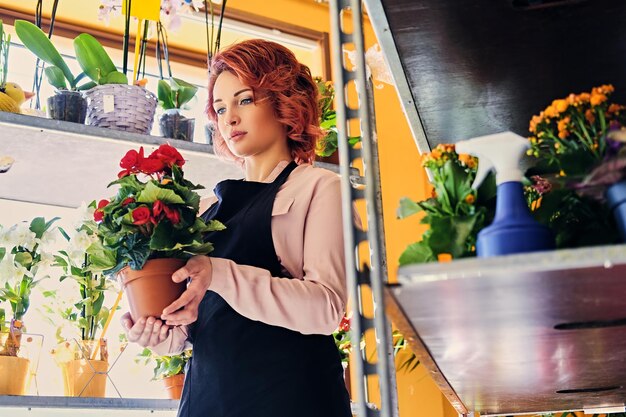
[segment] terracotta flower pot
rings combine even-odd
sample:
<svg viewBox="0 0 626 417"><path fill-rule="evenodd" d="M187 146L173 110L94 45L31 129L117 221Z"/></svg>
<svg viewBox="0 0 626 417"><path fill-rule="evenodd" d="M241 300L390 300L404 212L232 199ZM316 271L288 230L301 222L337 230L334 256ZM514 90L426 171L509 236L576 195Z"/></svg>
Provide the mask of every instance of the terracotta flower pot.
<svg viewBox="0 0 626 417"><path fill-rule="evenodd" d="M107 361L79 359L81 360L73 360L61 364L64 386L64 395L72 397L95 397L104 398L105 396L108 365Z"/></svg>
<svg viewBox="0 0 626 417"><path fill-rule="evenodd" d="M25 395L29 374L29 369L30 361L24 358L11 356L0 356L0 395Z"/></svg>
<svg viewBox="0 0 626 417"><path fill-rule="evenodd" d="M131 315L134 321L142 317L160 317L163 309L177 299L186 290L186 283L173 283L171 276L178 269L185 265L186 260L171 258L148 260L142 270L133 270L127 267L121 270L118 275L128 300Z"/></svg>
<svg viewBox="0 0 626 417"><path fill-rule="evenodd" d="M169 399L179 399L181 398L184 382L185 374L179 374L164 378L163 381Z"/></svg>

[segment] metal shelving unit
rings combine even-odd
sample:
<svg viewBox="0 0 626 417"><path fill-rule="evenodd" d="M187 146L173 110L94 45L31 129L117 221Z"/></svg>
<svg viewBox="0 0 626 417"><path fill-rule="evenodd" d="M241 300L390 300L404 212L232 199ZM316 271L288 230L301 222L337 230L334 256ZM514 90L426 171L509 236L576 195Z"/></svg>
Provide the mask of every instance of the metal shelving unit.
<svg viewBox="0 0 626 417"><path fill-rule="evenodd" d="M370 331L375 331L377 361L372 363L363 351L353 367L357 377L356 392L356 412L358 416L375 416L390 417L399 415L392 346L391 327L384 314L383 286L387 279L379 170L373 118L373 99L370 80L366 78L361 4L361 0L331 0L331 29L334 33L333 44L334 59L333 77L337 94L337 123L339 134L339 150L342 184L345 249L349 294L352 301L352 346L359 346L361 337ZM367 213L366 230L362 230L352 222L354 202L365 200ZM378 411L368 406L368 383L377 378L382 407ZM357 63L354 70L348 69L343 50L346 45L353 45L356 50ZM359 159L362 165L363 184L355 184L350 181L349 173ZM362 136L361 148L353 149L348 144L347 136ZM359 251L364 249L364 243L368 243L370 267L359 258ZM352 33L344 30L348 8L352 16ZM364 311L364 306L373 301L375 315L368 317ZM371 289L372 300L365 299L366 289ZM360 130L357 134L350 131L358 122ZM348 95L350 90L357 92L358 100Z"/></svg>

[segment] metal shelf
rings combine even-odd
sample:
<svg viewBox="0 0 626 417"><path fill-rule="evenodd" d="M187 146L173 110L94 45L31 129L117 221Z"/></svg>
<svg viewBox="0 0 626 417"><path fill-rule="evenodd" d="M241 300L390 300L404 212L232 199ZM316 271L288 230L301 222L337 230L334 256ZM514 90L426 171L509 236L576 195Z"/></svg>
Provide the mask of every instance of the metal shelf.
<svg viewBox="0 0 626 417"><path fill-rule="evenodd" d="M23 408L44 408L49 409L53 408L74 409L103 409L138 410L161 411L174 411L178 409L179 400L159 399L127 398L105 398L50 396L0 396L0 408L8 407Z"/></svg>
<svg viewBox="0 0 626 417"><path fill-rule="evenodd" d="M498 415L625 406L626 397L626 244L516 255L484 259L466 259L447 263L416 265L399 269L399 284L386 287L387 310L442 391L459 413L479 412L486 415Z"/></svg>

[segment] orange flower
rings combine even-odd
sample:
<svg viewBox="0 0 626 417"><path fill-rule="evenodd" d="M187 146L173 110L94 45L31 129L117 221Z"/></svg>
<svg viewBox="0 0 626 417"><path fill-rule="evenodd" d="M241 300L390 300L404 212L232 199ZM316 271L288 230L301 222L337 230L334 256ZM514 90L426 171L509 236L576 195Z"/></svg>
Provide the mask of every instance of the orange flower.
<svg viewBox="0 0 626 417"><path fill-rule="evenodd" d="M590 104L593 106L597 106L607 100L607 96L603 94L592 94L590 100Z"/></svg>
<svg viewBox="0 0 626 417"><path fill-rule="evenodd" d="M581 93L578 97L579 100L584 103L589 101L591 96L589 93Z"/></svg>
<svg viewBox="0 0 626 417"><path fill-rule="evenodd" d="M435 189L436 188L432 188L431 191L431 198L437 198L437 193Z"/></svg>
<svg viewBox="0 0 626 417"><path fill-rule="evenodd" d="M590 109L588 109L585 113L585 117L587 121L591 124L593 124L595 121L595 116L592 110Z"/></svg>
<svg viewBox="0 0 626 417"><path fill-rule="evenodd" d="M442 155L442 152L438 149L436 149L432 151L431 154L430 154L433 159L436 160L440 159Z"/></svg>
<svg viewBox="0 0 626 417"><path fill-rule="evenodd" d="M545 116L548 118L553 118L558 116L558 113L555 106L550 105L552 106L548 106L545 110Z"/></svg>
<svg viewBox="0 0 626 417"><path fill-rule="evenodd" d="M475 168L476 166L476 162L475 158L468 154L459 154L459 161L469 168Z"/></svg>
<svg viewBox="0 0 626 417"><path fill-rule="evenodd" d="M562 113L566 111L569 105L568 103L565 99L561 99L559 100L554 100L552 104L556 109L556 110L558 113Z"/></svg>
<svg viewBox="0 0 626 417"><path fill-rule="evenodd" d="M476 199L474 195L473 194L469 194L465 197L464 201L469 204L473 204L474 203Z"/></svg>
<svg viewBox="0 0 626 417"><path fill-rule="evenodd" d="M569 132L566 130L561 130L563 131L559 131L558 136L561 139L565 139L569 136ZM557 148L558 143L555 143L555 148Z"/></svg>
<svg viewBox="0 0 626 417"><path fill-rule="evenodd" d="M619 115L620 111L624 109L624 106L613 103L609 106L608 110L607 110L609 114L612 114Z"/></svg>
<svg viewBox="0 0 626 417"><path fill-rule="evenodd" d="M530 122L529 131L533 133L536 133L537 126L541 123L543 122L543 117L540 115L534 115L531 120Z"/></svg>

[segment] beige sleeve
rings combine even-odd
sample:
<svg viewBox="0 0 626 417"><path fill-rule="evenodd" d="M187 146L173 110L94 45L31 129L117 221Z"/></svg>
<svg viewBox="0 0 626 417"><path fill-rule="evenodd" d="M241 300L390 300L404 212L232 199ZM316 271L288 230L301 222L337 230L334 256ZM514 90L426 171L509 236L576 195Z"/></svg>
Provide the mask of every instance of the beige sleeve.
<svg viewBox="0 0 626 417"><path fill-rule="evenodd" d="M171 329L166 340L159 344L149 349L154 352L154 353L161 356L178 354L187 348L186 343L188 336L188 326L176 326Z"/></svg>
<svg viewBox="0 0 626 417"><path fill-rule="evenodd" d="M281 230L280 233L289 233L289 242L303 242L303 279L289 279L272 276L268 270L250 266L239 265L230 260L221 258L212 258L213 272L213 280L209 289L219 294L237 312L248 318L269 324L284 327L305 334L331 334L337 327L343 315L346 299L345 267L344 262L343 229L341 217L341 198L339 177L327 177L317 185L308 207L304 206L305 214L304 230Z"/></svg>

